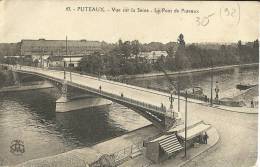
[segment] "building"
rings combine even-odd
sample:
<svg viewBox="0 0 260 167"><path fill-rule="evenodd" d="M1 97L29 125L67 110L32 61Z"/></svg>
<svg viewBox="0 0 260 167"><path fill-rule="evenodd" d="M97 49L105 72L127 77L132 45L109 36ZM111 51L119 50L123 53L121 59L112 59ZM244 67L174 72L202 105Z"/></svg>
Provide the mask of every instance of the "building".
<svg viewBox="0 0 260 167"><path fill-rule="evenodd" d="M50 56L46 59L43 59L43 66L46 67L65 67L63 66L68 67L78 67L80 62L83 57L84 56L70 56L72 57L68 56Z"/></svg>
<svg viewBox="0 0 260 167"><path fill-rule="evenodd" d="M140 52L138 55L139 58L143 58L144 59L148 62L154 64L152 63L156 63L157 60L162 58L163 59L168 56L168 53L165 51L153 51L149 52Z"/></svg>
<svg viewBox="0 0 260 167"><path fill-rule="evenodd" d="M71 66L69 67L78 67L80 62L83 57L77 57L73 56L75 57L65 57L63 58L63 62L65 62L65 66L67 67Z"/></svg>
<svg viewBox="0 0 260 167"><path fill-rule="evenodd" d="M45 64L47 64L47 67L64 67L63 57L61 56L50 56L49 58L48 56L47 62L49 62Z"/></svg>
<svg viewBox="0 0 260 167"><path fill-rule="evenodd" d="M146 158L147 158L155 163L159 163L177 155L181 151L186 148L185 147L185 128L183 124L181 124L173 128L168 131L163 135L147 142L145 143L146 149ZM192 147L197 144L206 144L205 141L205 135L207 135L207 131L211 128L211 125L207 124L203 121L198 121L187 124L187 128L186 144L187 148L188 148Z"/></svg>
<svg viewBox="0 0 260 167"><path fill-rule="evenodd" d="M35 56L45 55L56 56L63 56L67 54L76 55L87 55L91 54L95 52L101 52L101 42L96 41L78 40L68 40L67 43L67 51L66 48L66 40L47 40L43 39L33 40L29 40L25 39L18 43L21 57L22 56L28 55Z"/></svg>

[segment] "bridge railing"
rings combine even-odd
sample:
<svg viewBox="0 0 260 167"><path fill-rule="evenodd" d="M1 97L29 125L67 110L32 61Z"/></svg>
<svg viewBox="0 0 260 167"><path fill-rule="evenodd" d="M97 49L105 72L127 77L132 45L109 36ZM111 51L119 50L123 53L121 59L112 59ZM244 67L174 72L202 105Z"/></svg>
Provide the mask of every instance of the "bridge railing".
<svg viewBox="0 0 260 167"><path fill-rule="evenodd" d="M83 86L79 84L72 82L69 81L68 83L75 86L83 89L87 89L87 90L96 94L98 94L102 96L105 96L109 98L115 99L115 100L130 104L144 108L150 110L154 111L158 113L162 113L162 114L166 112L166 108L164 107L159 107L155 105L150 104L143 102L138 101L128 97L118 95L100 90L91 87L85 86Z"/></svg>
<svg viewBox="0 0 260 167"><path fill-rule="evenodd" d="M166 112L166 108L164 107L159 107L155 105L149 104L145 102L143 102L127 97L120 95L118 95L101 90L87 86L78 84L74 82L68 81L69 84L74 85L77 87L84 89L88 89L87 90L96 94L100 94L101 96L105 96L109 98L110 98L126 103L130 104L146 109L151 110L155 112L160 113L162 114ZM40 69L36 67L28 66L23 66L15 65L10 67L14 68L12 69L20 70L25 69L23 70L28 70L32 72L41 71L45 70L44 69ZM55 70L51 70L47 69L50 71L53 71L58 72ZM62 73L62 71L57 71L60 72Z"/></svg>
<svg viewBox="0 0 260 167"><path fill-rule="evenodd" d="M140 152L140 154L141 154L143 147L144 149L143 142L143 141L136 143L130 146L123 148L123 149L116 152L112 154L115 160L115 162L118 166L119 165L126 161L134 154L138 152Z"/></svg>

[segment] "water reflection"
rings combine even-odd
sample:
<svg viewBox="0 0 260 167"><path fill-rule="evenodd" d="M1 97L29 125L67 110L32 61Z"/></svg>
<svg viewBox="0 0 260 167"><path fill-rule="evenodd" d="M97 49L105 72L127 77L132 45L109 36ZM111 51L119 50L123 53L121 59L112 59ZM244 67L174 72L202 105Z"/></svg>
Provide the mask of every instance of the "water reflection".
<svg viewBox="0 0 260 167"><path fill-rule="evenodd" d="M125 130L114 127L113 126L108 120L109 120L108 109L99 107L99 108L86 109L64 113L57 113L55 119L56 117L56 125L57 129L63 136L66 140L71 140L68 142L73 142L73 143L78 145L79 146L87 146L102 140L110 138L118 135L124 132L124 131Z"/></svg>
<svg viewBox="0 0 260 167"><path fill-rule="evenodd" d="M17 164L30 159L53 155L73 149L91 145L104 140L121 135L132 128L127 129L127 127L122 128L124 123L125 118L117 120L110 116L110 108L106 107L101 107L89 109L85 109L66 113L55 113L55 95L52 95L45 91L27 91L29 92L11 93L1 96L0 101L0 157L5 159L6 164ZM16 157L9 152L9 146L12 140L16 140L17 139L22 140L25 144L26 151L23 155ZM143 118L138 115L138 117L134 117L137 122ZM132 111L126 110L127 115L131 117Z"/></svg>
<svg viewBox="0 0 260 167"><path fill-rule="evenodd" d="M258 82L258 67L244 67L242 68L236 68L225 70L221 70L213 71L213 90L215 87L217 81L220 90L219 94L220 98L226 95L230 90L234 90L236 85L237 84L241 83L246 84L257 84ZM188 74L180 75L178 80L177 75L171 75L170 77L172 81L176 83L179 81L180 90L183 90L187 88L198 87L196 86L203 88L204 93L209 97L211 88L210 84L211 80L211 72L206 72L190 73ZM132 79L127 81L127 83L144 87L159 89L163 89L164 90L169 91L169 86L170 84L168 80L163 76L156 76L158 77L144 78Z"/></svg>

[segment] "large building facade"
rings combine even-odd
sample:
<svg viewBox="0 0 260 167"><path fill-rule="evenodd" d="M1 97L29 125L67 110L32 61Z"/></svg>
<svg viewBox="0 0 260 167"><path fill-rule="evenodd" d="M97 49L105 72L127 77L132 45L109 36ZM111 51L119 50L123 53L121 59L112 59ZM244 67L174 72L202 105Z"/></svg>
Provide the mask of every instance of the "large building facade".
<svg viewBox="0 0 260 167"><path fill-rule="evenodd" d="M0 43L0 56L4 57L5 56L41 56L45 55L54 56L65 56L66 54L70 55L75 55L79 56L90 55L95 52L102 52L101 46L101 42L96 41L78 40L68 40L67 43L67 50L68 52L66 53L66 40L44 40L46 39L30 40L24 39L17 43Z"/></svg>
<svg viewBox="0 0 260 167"><path fill-rule="evenodd" d="M68 40L67 43L67 51L69 52L66 52L66 40L51 40L39 39L37 40L22 40L18 45L20 51L20 55L23 56L38 56L42 55L59 56L63 56L67 54L70 55L89 55L95 52L101 52L101 42L96 41L78 40Z"/></svg>

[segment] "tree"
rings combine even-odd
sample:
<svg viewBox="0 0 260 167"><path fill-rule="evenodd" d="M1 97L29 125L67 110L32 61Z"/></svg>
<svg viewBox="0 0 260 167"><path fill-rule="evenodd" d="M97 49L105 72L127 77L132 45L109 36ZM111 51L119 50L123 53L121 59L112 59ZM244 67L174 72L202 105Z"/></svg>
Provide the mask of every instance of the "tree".
<svg viewBox="0 0 260 167"><path fill-rule="evenodd" d="M121 39L119 39L118 43L120 49L122 47L123 43Z"/></svg>
<svg viewBox="0 0 260 167"><path fill-rule="evenodd" d="M122 48L120 48L121 50L122 55L124 59L128 59L131 55L131 45L130 41L125 41L122 46Z"/></svg>
<svg viewBox="0 0 260 167"><path fill-rule="evenodd" d="M101 72L102 62L99 51L92 54L93 55L83 57L81 60L79 64L79 69L82 71L89 73L95 74L99 74Z"/></svg>
<svg viewBox="0 0 260 167"><path fill-rule="evenodd" d="M122 73L121 69L123 61L123 57L120 48L121 46L121 49L123 44L120 45L122 46L116 45L114 48L108 52L106 65L107 67L107 73L114 76L116 75L120 75Z"/></svg>
<svg viewBox="0 0 260 167"><path fill-rule="evenodd" d="M175 61L173 57L169 55L166 57L165 64L166 69L171 70L175 70L176 69L175 65Z"/></svg>
<svg viewBox="0 0 260 167"><path fill-rule="evenodd" d="M259 46L259 42L257 38L253 43L253 48L257 48L258 50Z"/></svg>
<svg viewBox="0 0 260 167"><path fill-rule="evenodd" d="M194 44L192 44L190 45L185 48L185 52L188 57L188 59L189 59L191 63L191 67L193 68L204 67L204 63L201 58L201 50L198 46L197 48Z"/></svg>
<svg viewBox="0 0 260 167"><path fill-rule="evenodd" d="M166 48L167 50L166 49L168 56L173 57L174 57L175 52L174 47L175 46L170 46Z"/></svg>
<svg viewBox="0 0 260 167"><path fill-rule="evenodd" d="M253 54L252 52L253 62L259 62L259 43L258 39L254 41L253 44L253 52L252 50Z"/></svg>
<svg viewBox="0 0 260 167"><path fill-rule="evenodd" d="M0 63L4 63L4 57L2 56L0 56Z"/></svg>
<svg viewBox="0 0 260 167"><path fill-rule="evenodd" d="M140 52L140 44L138 40L135 40L131 42L132 51L132 55L133 53L136 57Z"/></svg>
<svg viewBox="0 0 260 167"><path fill-rule="evenodd" d="M182 33L178 36L177 43L178 41L178 46L181 47L185 48L183 47L185 47L184 35Z"/></svg>
<svg viewBox="0 0 260 167"><path fill-rule="evenodd" d="M189 58L188 60L188 54L187 56L185 50L185 46L184 35L182 34L181 33L178 37L177 41L178 45L178 48L176 53L175 60L176 68L179 69L186 69L191 67L191 63Z"/></svg>
<svg viewBox="0 0 260 167"><path fill-rule="evenodd" d="M18 64L17 63L17 59L14 57L7 57L4 59L4 63L14 65Z"/></svg>
<svg viewBox="0 0 260 167"><path fill-rule="evenodd" d="M241 54L242 50L242 43L240 39L237 44L238 52L239 61L241 64L242 58L242 52Z"/></svg>

